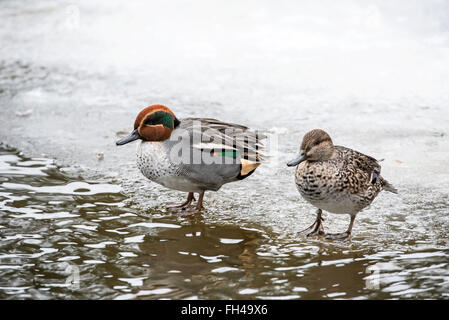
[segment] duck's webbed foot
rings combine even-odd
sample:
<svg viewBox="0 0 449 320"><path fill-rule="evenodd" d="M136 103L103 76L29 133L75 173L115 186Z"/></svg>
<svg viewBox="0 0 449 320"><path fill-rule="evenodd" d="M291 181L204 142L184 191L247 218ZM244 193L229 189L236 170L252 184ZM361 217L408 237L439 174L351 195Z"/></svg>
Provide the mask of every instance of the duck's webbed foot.
<svg viewBox="0 0 449 320"><path fill-rule="evenodd" d="M177 209L176 212L177 213L181 215L190 215L199 214L203 208L202 202L203 203L204 192L201 192L199 196L198 201L195 207L189 207L192 201L191 199L189 203L187 200L186 205L185 205ZM193 199L194 199L193 192L189 193L189 197L188 200L190 199L190 193L192 198Z"/></svg>
<svg viewBox="0 0 449 320"><path fill-rule="evenodd" d="M180 209L182 210L183 209L189 207L192 202L196 200L194 196L193 192L189 192L188 197L186 201L180 204L172 204L168 206L169 209L173 211L176 211Z"/></svg>
<svg viewBox="0 0 449 320"><path fill-rule="evenodd" d="M185 207L175 212L179 215L182 216L187 216L199 214L201 213L201 210L199 209L195 206L196 207Z"/></svg>
<svg viewBox="0 0 449 320"><path fill-rule="evenodd" d="M320 236L325 234L323 223L321 223L325 220L321 217L322 212L319 208L317 212L317 217L314 223L309 227L304 230L299 232L299 234L302 234L307 236L308 237L312 236L321 235Z"/></svg>
<svg viewBox="0 0 449 320"><path fill-rule="evenodd" d="M352 214L350 218L350 223L347 231L342 233L328 234L327 233L325 238L326 240L341 241L351 240L351 235L352 229L356 215L354 214Z"/></svg>
<svg viewBox="0 0 449 320"><path fill-rule="evenodd" d="M339 233L334 233L326 234L325 240L339 241L345 241L350 239L351 237L351 232L345 231L347 232Z"/></svg>

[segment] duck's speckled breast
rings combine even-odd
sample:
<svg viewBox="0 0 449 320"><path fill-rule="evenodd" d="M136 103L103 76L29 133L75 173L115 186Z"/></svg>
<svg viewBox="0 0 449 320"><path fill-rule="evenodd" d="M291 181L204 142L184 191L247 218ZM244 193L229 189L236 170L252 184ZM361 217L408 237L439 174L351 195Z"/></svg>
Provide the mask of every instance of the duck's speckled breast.
<svg viewBox="0 0 449 320"><path fill-rule="evenodd" d="M163 142L156 142L140 141L137 147L137 165L144 176L153 181L164 185L164 181L171 177L176 176L179 170L178 166L170 162L169 153L166 146Z"/></svg>
<svg viewBox="0 0 449 320"><path fill-rule="evenodd" d="M312 163L305 161L298 165L295 174L295 181L299 192L307 201L318 201L326 199L335 195L335 180L339 171L332 166L324 166L320 163Z"/></svg>
<svg viewBox="0 0 449 320"><path fill-rule="evenodd" d="M354 214L368 205L371 201L367 202L363 196L357 194L356 190L352 190L350 185L347 185L340 169L336 164L331 161L327 162L310 162L306 161L298 165L295 175L295 180L297 188L303 198L315 206L323 210L334 213L339 213Z"/></svg>

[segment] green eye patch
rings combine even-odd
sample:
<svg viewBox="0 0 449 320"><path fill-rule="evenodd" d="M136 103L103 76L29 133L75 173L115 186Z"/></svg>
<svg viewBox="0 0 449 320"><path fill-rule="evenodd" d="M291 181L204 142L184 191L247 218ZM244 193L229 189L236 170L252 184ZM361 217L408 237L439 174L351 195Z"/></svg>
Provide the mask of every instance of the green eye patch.
<svg viewBox="0 0 449 320"><path fill-rule="evenodd" d="M170 113L162 111L158 111L151 114L146 118L145 117L144 124L149 125L158 125L160 124L173 130L174 128L174 118Z"/></svg>

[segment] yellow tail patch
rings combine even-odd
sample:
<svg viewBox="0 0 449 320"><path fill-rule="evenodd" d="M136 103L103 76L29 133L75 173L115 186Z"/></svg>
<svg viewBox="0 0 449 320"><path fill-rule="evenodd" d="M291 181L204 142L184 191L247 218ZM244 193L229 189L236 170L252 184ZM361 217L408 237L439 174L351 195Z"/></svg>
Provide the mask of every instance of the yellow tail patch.
<svg viewBox="0 0 449 320"><path fill-rule="evenodd" d="M260 164L261 163L252 162L248 160L244 159L241 159L241 169L240 174L241 176L245 176L247 175L256 169Z"/></svg>

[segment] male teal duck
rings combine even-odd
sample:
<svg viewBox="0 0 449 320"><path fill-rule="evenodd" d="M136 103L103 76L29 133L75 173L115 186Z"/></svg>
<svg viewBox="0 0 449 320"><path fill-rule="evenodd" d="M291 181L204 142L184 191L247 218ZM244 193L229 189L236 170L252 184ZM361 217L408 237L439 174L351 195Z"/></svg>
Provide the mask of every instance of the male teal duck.
<svg viewBox="0 0 449 320"><path fill-rule="evenodd" d="M171 189L188 192L187 201L171 207L177 210L188 213L199 213L203 207L203 199L205 191L217 191L226 183L242 180L250 176L262 162L263 140L267 137L244 126L207 118L192 118L178 119L168 107L161 105L153 105L143 109L138 115L134 123L134 129L129 136L117 141L116 145L123 145L135 140L139 140L137 151L137 165L144 176L150 180ZM200 194L195 208L189 207L195 199L194 193Z"/></svg>
<svg viewBox="0 0 449 320"><path fill-rule="evenodd" d="M309 227L301 232L308 236L316 235L323 236L330 240L346 240L350 238L356 214L369 205L382 190L397 193L396 189L380 175L381 168L377 160L354 150L344 147L334 145L328 133L320 129L314 129L306 134L303 139L298 156L286 164L290 166L296 166L295 181L298 191L306 201L318 208L316 221ZM346 232L334 234L325 234L321 216L323 210L333 213L350 215L350 223Z"/></svg>

